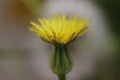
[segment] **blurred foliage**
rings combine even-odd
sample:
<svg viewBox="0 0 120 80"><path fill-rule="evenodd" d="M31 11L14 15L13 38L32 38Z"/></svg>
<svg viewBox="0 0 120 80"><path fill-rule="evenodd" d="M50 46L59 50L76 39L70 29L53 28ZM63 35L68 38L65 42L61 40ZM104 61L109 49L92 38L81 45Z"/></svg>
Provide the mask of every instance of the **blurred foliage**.
<svg viewBox="0 0 120 80"><path fill-rule="evenodd" d="M30 58L30 52L29 51L31 50L23 49L18 49L14 50L8 49L0 49L0 59L6 59L4 60L9 59L26 59Z"/></svg>
<svg viewBox="0 0 120 80"><path fill-rule="evenodd" d="M41 10L43 6L43 5L46 0L22 0L26 5L30 11L34 14L37 14L38 12L39 11L43 11Z"/></svg>
<svg viewBox="0 0 120 80"><path fill-rule="evenodd" d="M120 0L96 0L97 4L106 12L108 21L110 22L108 23L112 26L109 27L111 27L111 31L112 31L118 36L120 36Z"/></svg>
<svg viewBox="0 0 120 80"><path fill-rule="evenodd" d="M111 43L111 47L112 46L113 46L112 44L114 44L115 48L113 52L109 53L109 56L107 55L104 61L100 62L102 61L98 62L100 61L96 62L98 63L97 71L96 69L97 73L96 71L97 74L93 77L95 78L89 79L91 78L87 79L84 80L120 80L120 0L94 0L105 13L106 15L107 20L110 26L108 28L112 31L110 32L114 34L110 36L113 38L113 43Z"/></svg>

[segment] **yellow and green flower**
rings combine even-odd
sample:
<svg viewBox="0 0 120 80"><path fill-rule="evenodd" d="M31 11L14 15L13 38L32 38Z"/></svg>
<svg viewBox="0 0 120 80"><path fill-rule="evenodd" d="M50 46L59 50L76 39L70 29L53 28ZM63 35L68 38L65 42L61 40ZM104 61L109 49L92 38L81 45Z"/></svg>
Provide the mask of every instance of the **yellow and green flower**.
<svg viewBox="0 0 120 80"><path fill-rule="evenodd" d="M56 15L55 14L53 18L45 19L46 18L41 19L38 19L39 23L36 23L32 21L30 22L32 26L28 28L33 32L43 40L47 42L52 43L54 46L54 50L52 54L51 53L50 62L50 66L53 72L58 75L59 79L60 80L65 80L65 75L69 72L71 71L73 64L72 59L69 53L68 54L67 45L68 44L73 41L77 38L79 37L89 30L88 26L89 20L82 19L78 19L77 16L71 17L72 18L67 18L66 15L63 15L60 17Z"/></svg>

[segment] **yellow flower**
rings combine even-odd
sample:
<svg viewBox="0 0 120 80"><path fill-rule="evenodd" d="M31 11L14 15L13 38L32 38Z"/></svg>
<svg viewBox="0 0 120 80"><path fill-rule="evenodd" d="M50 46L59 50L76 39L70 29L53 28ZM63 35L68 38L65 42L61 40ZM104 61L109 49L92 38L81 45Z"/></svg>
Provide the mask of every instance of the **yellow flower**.
<svg viewBox="0 0 120 80"><path fill-rule="evenodd" d="M55 17L48 19L44 19L46 18L40 19L38 19L39 23L40 24L34 23L36 22L31 21L32 26L28 28L31 30L29 31L32 31L36 33L40 38L46 41L51 43L66 44L74 40L78 37L85 33L87 30L88 32L89 27L88 29L88 22L90 21L82 19L77 19L77 16L75 16L71 18L66 18L66 15L61 15L63 16L59 17L56 15L53 16Z"/></svg>

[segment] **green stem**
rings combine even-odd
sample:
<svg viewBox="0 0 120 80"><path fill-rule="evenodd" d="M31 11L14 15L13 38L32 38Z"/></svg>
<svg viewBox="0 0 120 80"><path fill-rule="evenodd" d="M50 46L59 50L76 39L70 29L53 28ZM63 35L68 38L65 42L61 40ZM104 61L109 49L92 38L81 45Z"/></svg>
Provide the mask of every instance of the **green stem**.
<svg viewBox="0 0 120 80"><path fill-rule="evenodd" d="M66 80L66 76L64 75L60 75L58 76L59 80Z"/></svg>

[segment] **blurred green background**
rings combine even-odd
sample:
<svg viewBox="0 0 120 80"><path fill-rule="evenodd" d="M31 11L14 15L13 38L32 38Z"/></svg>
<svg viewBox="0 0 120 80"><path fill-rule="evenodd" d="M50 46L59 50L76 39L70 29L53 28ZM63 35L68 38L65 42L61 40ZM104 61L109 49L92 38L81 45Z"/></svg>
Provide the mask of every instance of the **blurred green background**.
<svg viewBox="0 0 120 80"><path fill-rule="evenodd" d="M74 62L74 66L72 71L68 74L68 80L120 80L120 19L120 0L65 0L67 1L61 0L0 0L0 80L54 80L52 79L57 80L57 77L50 71L48 62L50 53L51 53L52 49L50 44L45 43L39 38L34 34L28 30L28 26L30 26L29 22L32 20L36 22L38 17L41 18L45 17L46 18L50 17L54 14L56 14L60 15L64 13L66 13L68 17L72 16L76 14L77 14L79 18L82 17L89 19L90 18L91 19L90 23L90 27L93 27L93 30L92 30L83 36L78 39L69 46L71 54L73 55Z"/></svg>

